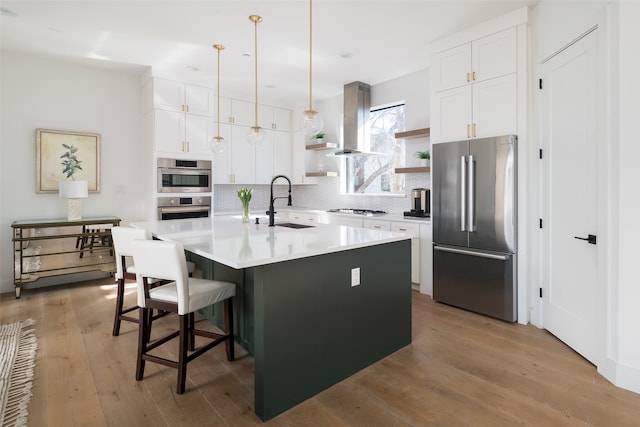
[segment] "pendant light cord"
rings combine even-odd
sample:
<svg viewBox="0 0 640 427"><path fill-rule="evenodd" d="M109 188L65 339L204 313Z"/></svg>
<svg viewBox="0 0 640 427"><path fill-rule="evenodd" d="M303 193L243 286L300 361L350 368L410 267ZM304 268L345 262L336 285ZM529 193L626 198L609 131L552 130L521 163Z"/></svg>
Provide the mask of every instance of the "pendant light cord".
<svg viewBox="0 0 640 427"><path fill-rule="evenodd" d="M310 6L309 19L309 53L310 51L309 63L309 114L312 114L313 109L312 108L312 56L313 58L312 49L313 44L312 41L312 34L313 22L312 15L313 13L312 0L309 1Z"/></svg>

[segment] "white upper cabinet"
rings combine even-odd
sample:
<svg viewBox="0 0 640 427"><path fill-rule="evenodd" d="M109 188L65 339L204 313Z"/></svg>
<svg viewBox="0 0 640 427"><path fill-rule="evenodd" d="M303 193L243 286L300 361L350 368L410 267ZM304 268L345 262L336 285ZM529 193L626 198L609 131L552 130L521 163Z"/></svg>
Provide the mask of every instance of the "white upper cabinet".
<svg viewBox="0 0 640 427"><path fill-rule="evenodd" d="M470 137L470 128L472 121L472 90L470 86L464 86L432 94L431 123L431 141L436 142L442 140L450 141L466 139Z"/></svg>
<svg viewBox="0 0 640 427"><path fill-rule="evenodd" d="M212 117L214 112L214 93L212 89L159 78L153 78L153 108L159 109Z"/></svg>
<svg viewBox="0 0 640 427"><path fill-rule="evenodd" d="M436 55L434 59L434 88L436 92L474 83L517 72L517 37L516 28L514 27L444 51Z"/></svg>
<svg viewBox="0 0 640 427"><path fill-rule="evenodd" d="M463 45L450 49L439 54L435 57L433 68L435 85L434 90L438 91L462 86L469 83L469 77L468 75L471 70L471 42Z"/></svg>
<svg viewBox="0 0 640 427"><path fill-rule="evenodd" d="M479 82L517 72L517 38L516 27L511 28L491 35L472 42L472 73L471 78L472 82Z"/></svg>
<svg viewBox="0 0 640 427"><path fill-rule="evenodd" d="M277 131L286 132L292 132L292 111L288 109L273 107L273 124L272 129Z"/></svg>
<svg viewBox="0 0 640 427"><path fill-rule="evenodd" d="M515 73L505 76L484 81L473 85L473 115L469 132L469 138L480 138L517 133L517 113L518 109L517 96L517 77Z"/></svg>
<svg viewBox="0 0 640 427"><path fill-rule="evenodd" d="M431 142L435 143L465 139L469 139L518 133L518 58L517 27L512 27L444 51L436 55L432 84L434 88L431 101Z"/></svg>
<svg viewBox="0 0 640 427"><path fill-rule="evenodd" d="M206 116L191 115L178 112L161 110L159 109L154 111L153 117L154 127L154 139L156 152L160 152L170 154L191 154L196 155L205 154L209 154L208 143L210 139L214 136L214 121Z"/></svg>

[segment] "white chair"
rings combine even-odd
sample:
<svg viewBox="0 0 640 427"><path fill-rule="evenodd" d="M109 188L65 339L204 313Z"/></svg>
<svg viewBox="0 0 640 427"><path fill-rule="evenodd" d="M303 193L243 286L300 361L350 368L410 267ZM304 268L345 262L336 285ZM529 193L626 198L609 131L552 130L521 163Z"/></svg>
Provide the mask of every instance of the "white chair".
<svg viewBox="0 0 640 427"><path fill-rule="evenodd" d="M236 284L228 282L195 278L189 278L184 249L181 243L153 240L137 240L132 242L133 257L136 268L138 301L140 309L136 380L142 380L146 361L157 363L178 369L177 393L181 395L185 391L187 363L222 342L226 342L226 354L229 361L234 361L234 345L232 300L236 292ZM195 329L194 312L224 300L225 333L221 334ZM177 313L181 321L179 330L151 342L151 309ZM179 337L179 349L178 362L148 353L174 337ZM189 354L188 351L195 349L195 335L209 338L213 340ZM149 286L151 280L172 281L170 283L154 287Z"/></svg>
<svg viewBox="0 0 640 427"><path fill-rule="evenodd" d="M128 227L119 226L111 228L111 232L115 251L116 263L117 294L115 316L112 335L118 337L122 320L138 323L138 318L125 315L139 307L136 306L124 308L125 280L136 280L135 270L135 266L131 261L132 253L131 242L134 240L147 240L151 238L150 234L146 230Z"/></svg>

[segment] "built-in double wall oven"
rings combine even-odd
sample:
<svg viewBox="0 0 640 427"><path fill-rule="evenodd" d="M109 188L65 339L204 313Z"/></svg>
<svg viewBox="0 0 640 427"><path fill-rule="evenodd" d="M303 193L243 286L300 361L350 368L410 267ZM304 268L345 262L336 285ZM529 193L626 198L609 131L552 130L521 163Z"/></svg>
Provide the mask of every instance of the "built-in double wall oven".
<svg viewBox="0 0 640 427"><path fill-rule="evenodd" d="M186 160L180 159L158 158L157 161L158 166L157 171L157 187L159 193L190 193L211 192L212 186L212 162L207 160Z"/></svg>
<svg viewBox="0 0 640 427"><path fill-rule="evenodd" d="M211 214L211 196L189 196L185 197L158 197L158 219L163 220L197 218L209 217Z"/></svg>
<svg viewBox="0 0 640 427"><path fill-rule="evenodd" d="M163 220L207 217L211 216L211 197L207 195L195 194L196 193L206 193L211 194L212 186L212 162L207 160L193 160L162 158L157 158L157 190L159 194L166 194L166 197L157 197L158 219Z"/></svg>

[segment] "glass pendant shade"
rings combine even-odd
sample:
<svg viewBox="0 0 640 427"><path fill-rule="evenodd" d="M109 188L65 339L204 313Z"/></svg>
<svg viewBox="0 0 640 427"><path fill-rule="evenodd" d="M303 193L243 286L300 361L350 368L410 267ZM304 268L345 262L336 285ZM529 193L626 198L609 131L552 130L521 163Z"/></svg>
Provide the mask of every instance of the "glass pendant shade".
<svg viewBox="0 0 640 427"><path fill-rule="evenodd" d="M311 136L318 133L322 130L323 126L323 121L321 117L317 111L311 110L306 110L303 114L302 128L305 135L307 136Z"/></svg>
<svg viewBox="0 0 640 427"><path fill-rule="evenodd" d="M265 137L265 133L264 129L263 129L258 126L251 126L247 135L247 140L249 144L257 146L261 145L264 141Z"/></svg>
<svg viewBox="0 0 640 427"><path fill-rule="evenodd" d="M208 144L209 148L213 153L218 154L219 154L225 151L226 147L226 141L223 137L219 136L214 136L209 142Z"/></svg>

